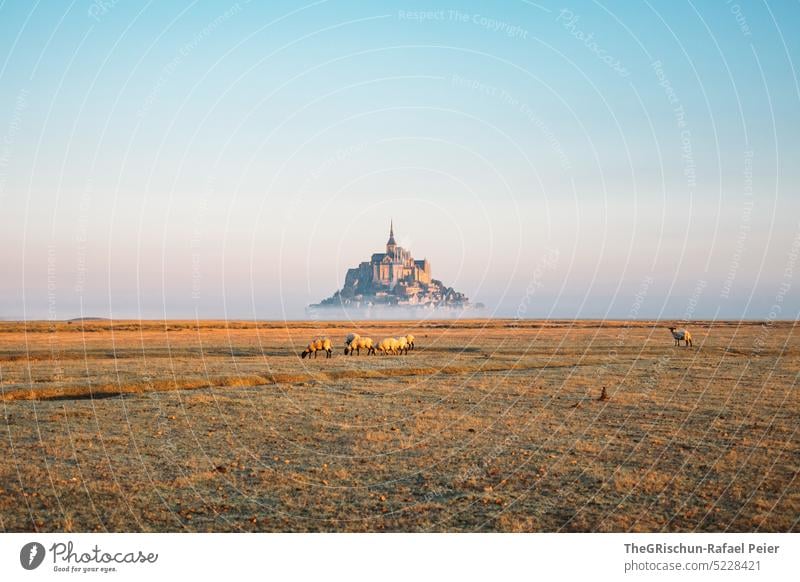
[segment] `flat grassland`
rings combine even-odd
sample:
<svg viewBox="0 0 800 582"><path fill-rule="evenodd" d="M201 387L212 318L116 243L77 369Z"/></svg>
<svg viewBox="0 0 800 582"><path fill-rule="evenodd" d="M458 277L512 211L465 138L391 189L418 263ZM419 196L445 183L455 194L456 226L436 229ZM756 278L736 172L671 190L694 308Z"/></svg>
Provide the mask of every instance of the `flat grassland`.
<svg viewBox="0 0 800 582"><path fill-rule="evenodd" d="M0 399L3 452L0 464L0 530L12 531L800 531L800 396L800 350L797 322L694 322L694 348L675 347L664 322L460 320L456 321L333 323L76 321L71 323L0 323ZM377 339L409 332L417 337L417 349L404 356L343 356L343 339L351 329ZM334 340L334 357L301 360L297 355L317 333ZM609 399L598 399L604 386Z"/></svg>

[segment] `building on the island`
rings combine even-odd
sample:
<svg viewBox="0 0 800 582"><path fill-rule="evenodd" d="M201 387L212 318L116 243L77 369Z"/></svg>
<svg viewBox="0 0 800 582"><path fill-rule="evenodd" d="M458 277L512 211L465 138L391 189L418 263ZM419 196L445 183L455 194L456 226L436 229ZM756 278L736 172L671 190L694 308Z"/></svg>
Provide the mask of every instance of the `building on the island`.
<svg viewBox="0 0 800 582"><path fill-rule="evenodd" d="M409 251L397 245L395 240L392 221L390 225L389 239L386 244L386 252L373 254L370 261L363 262L356 268L349 269L346 276L345 285L351 284L364 283L368 282L370 286L386 287L391 291L400 283L411 284L414 289L413 283L429 284L431 280L431 274L430 265L427 259L415 260Z"/></svg>
<svg viewBox="0 0 800 582"><path fill-rule="evenodd" d="M410 251L397 245L394 234L393 222L390 222L389 236L384 252L372 254L371 259L360 263L358 267L348 269L342 289L315 307L342 305L367 306L377 305L420 306L433 307L438 306L465 307L469 302L464 295L444 286L441 282L433 279L431 273L431 265L427 259L415 260Z"/></svg>

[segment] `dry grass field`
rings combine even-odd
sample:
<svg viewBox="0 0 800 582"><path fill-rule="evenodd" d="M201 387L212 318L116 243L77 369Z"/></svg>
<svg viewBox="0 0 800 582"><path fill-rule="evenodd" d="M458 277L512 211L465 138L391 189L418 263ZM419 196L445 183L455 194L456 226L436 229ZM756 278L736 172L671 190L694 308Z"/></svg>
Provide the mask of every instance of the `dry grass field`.
<svg viewBox="0 0 800 582"><path fill-rule="evenodd" d="M0 398L3 453L0 463L0 531L800 531L800 396L800 346L796 322L693 323L694 348L675 348L665 323L474 320L364 323L144 322L0 323ZM350 329L377 339L410 331L417 337L417 349L405 356L343 356L343 339ZM336 344L333 358L299 359L307 340L324 332ZM604 386L609 399L598 400Z"/></svg>

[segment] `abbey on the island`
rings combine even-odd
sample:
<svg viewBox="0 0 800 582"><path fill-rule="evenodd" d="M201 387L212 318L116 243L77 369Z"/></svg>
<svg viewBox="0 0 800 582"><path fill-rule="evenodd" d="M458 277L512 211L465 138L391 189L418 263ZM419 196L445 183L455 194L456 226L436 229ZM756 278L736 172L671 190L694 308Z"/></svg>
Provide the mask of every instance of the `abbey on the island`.
<svg viewBox="0 0 800 582"><path fill-rule="evenodd" d="M440 306L465 307L469 300L462 294L432 278L430 262L426 259L415 260L410 251L397 245L394 234L393 222L390 222L389 237L385 247L385 252L374 253L369 261L365 261L347 271L343 288L327 299L312 307L343 306L369 307L374 305L401 306L419 306L436 307Z"/></svg>
<svg viewBox="0 0 800 582"><path fill-rule="evenodd" d="M421 290L415 285L420 283L427 284L431 283L430 264L426 259L416 260L412 258L410 251L396 245L392 223L390 223L390 231L385 253L374 253L369 262L363 262L356 268L349 269L346 276L345 285L356 283L360 280L368 281L372 284L393 289L399 284L403 283L405 295L411 296L417 294Z"/></svg>

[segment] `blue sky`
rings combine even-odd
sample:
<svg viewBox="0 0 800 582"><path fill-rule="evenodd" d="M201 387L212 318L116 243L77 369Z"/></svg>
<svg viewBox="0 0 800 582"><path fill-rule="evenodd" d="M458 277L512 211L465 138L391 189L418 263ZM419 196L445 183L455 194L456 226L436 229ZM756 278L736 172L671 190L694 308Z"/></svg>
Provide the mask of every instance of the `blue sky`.
<svg viewBox="0 0 800 582"><path fill-rule="evenodd" d="M346 269L381 249L392 217L400 243L431 262L435 276L487 305L489 315L547 317L797 318L800 305L797 241L800 235L798 38L800 5L793 2L500 2L179 2L77 1L66 3L0 1L0 243L0 317L63 318L84 314L109 317L171 317L298 318L306 305L329 295L342 283Z"/></svg>

